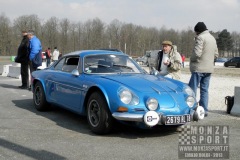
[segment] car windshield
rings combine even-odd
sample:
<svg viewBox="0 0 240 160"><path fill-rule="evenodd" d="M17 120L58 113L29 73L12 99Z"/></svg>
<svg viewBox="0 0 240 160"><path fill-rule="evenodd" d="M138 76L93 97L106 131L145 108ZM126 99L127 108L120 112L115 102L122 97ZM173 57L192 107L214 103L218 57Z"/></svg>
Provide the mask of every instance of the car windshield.
<svg viewBox="0 0 240 160"><path fill-rule="evenodd" d="M125 55L118 55L108 54L105 54L101 55L91 55L84 57L84 73L88 73L89 74L94 73L92 74L99 73L142 73L143 71L134 61L127 56Z"/></svg>

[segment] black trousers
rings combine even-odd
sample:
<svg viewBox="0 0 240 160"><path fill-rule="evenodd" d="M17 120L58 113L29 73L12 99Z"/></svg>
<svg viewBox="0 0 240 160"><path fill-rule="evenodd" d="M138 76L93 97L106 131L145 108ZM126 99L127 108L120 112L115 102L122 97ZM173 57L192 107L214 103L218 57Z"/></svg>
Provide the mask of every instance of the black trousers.
<svg viewBox="0 0 240 160"><path fill-rule="evenodd" d="M22 86L27 86L27 88L29 84L27 83L29 83L29 79L28 66L29 66L28 63L21 63L21 72Z"/></svg>

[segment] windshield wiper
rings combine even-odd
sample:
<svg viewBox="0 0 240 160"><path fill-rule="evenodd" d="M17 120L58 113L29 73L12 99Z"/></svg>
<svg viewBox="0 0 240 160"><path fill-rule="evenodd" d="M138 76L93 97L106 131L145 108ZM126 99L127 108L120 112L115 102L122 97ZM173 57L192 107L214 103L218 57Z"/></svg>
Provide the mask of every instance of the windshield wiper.
<svg viewBox="0 0 240 160"><path fill-rule="evenodd" d="M114 66L122 67L127 69L134 70L130 67L125 65L117 64L113 64L113 66Z"/></svg>
<svg viewBox="0 0 240 160"><path fill-rule="evenodd" d="M109 68L111 66L103 64L98 64L98 66Z"/></svg>
<svg viewBox="0 0 240 160"><path fill-rule="evenodd" d="M93 63L85 63L85 65L90 66L98 65L97 64L97 62Z"/></svg>

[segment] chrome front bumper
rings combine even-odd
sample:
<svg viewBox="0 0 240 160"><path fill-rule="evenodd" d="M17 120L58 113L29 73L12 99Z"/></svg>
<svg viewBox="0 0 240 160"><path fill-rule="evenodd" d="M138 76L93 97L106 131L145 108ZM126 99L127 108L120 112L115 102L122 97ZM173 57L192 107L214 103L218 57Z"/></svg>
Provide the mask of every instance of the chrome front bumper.
<svg viewBox="0 0 240 160"><path fill-rule="evenodd" d="M149 112L147 112L144 114L135 114L123 112L115 112L111 115L116 119L122 121L142 122L150 126L159 125L164 125L166 121L166 115L162 114L163 113L158 113L154 111L148 111L151 112L155 112L154 115L157 122L153 125L152 124L148 124L144 119L147 113ZM204 109L200 106L199 105L196 109L192 110L190 110L191 121L197 121L204 118Z"/></svg>

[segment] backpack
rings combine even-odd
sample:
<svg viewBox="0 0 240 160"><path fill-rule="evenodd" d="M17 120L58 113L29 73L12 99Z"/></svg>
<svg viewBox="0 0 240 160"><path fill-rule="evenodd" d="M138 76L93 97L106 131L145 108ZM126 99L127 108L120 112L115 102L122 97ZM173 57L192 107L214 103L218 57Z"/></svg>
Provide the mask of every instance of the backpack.
<svg viewBox="0 0 240 160"><path fill-rule="evenodd" d="M227 112L229 115L234 104L234 96L226 96L225 99L225 103L227 106Z"/></svg>
<svg viewBox="0 0 240 160"><path fill-rule="evenodd" d="M32 61L32 65L35 69L36 68L40 66L42 66L42 51L40 50L38 54L36 54Z"/></svg>
<svg viewBox="0 0 240 160"><path fill-rule="evenodd" d="M48 50L45 51L46 57L46 59L50 59L51 57L51 55L50 55Z"/></svg>

